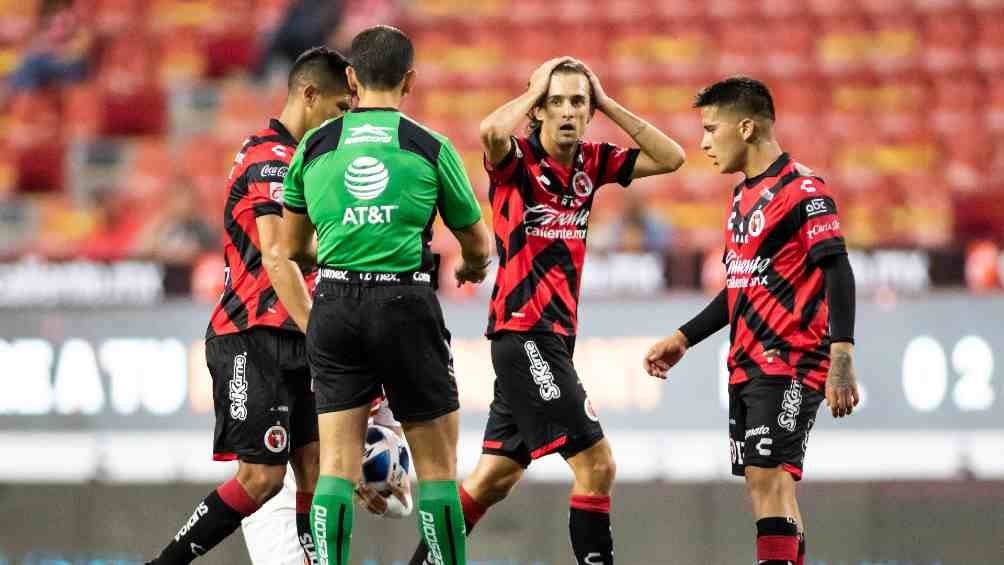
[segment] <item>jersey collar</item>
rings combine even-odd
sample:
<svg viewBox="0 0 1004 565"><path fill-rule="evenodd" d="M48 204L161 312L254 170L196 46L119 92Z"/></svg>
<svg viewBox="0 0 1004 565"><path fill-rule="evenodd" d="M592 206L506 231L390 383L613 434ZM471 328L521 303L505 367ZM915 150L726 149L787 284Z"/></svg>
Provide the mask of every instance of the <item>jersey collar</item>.
<svg viewBox="0 0 1004 565"><path fill-rule="evenodd" d="M752 188L762 181L763 179L778 176L783 169L790 163L790 156L786 153L782 153L764 172L754 177L746 179L744 182L745 188Z"/></svg>
<svg viewBox="0 0 1004 565"><path fill-rule="evenodd" d="M273 118L269 122L269 128L276 132L279 138L279 141L286 145L292 146L296 146L298 142L278 119Z"/></svg>
<svg viewBox="0 0 1004 565"><path fill-rule="evenodd" d="M538 129L530 134L527 139L530 148L534 154L535 158L539 161L549 158L553 165L565 168L565 167L552 158L543 146L540 137L540 130ZM572 174L581 168L583 158L581 152L582 143L580 139L576 144L576 148L571 167L568 167Z"/></svg>
<svg viewBox="0 0 1004 565"><path fill-rule="evenodd" d="M396 108L390 107L358 107L350 110L351 113L356 113L376 111L384 111L399 112L400 110Z"/></svg>

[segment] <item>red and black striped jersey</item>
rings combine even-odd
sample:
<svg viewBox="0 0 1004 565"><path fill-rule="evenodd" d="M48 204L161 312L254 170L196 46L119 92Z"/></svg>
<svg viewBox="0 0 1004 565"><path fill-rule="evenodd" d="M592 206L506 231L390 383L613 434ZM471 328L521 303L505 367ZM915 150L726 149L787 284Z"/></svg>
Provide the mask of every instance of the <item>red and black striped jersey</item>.
<svg viewBox="0 0 1004 565"><path fill-rule="evenodd" d="M819 261L830 255L847 254L835 202L825 183L809 169L783 154L763 174L740 183L734 190L726 230L726 248L724 256L731 331L728 363L731 384L762 376L781 376L798 379L814 389L823 389L829 365L828 301Z"/></svg>
<svg viewBox="0 0 1004 565"><path fill-rule="evenodd" d="M225 243L224 247L225 269L225 288L218 304L214 309L207 332L207 337L240 332L255 326L264 326L300 331L274 292L263 264L256 218L271 214L282 215L283 180L298 143L280 121L272 119L268 127L247 138L236 156L229 174L224 216ZM307 281L312 288L313 276Z"/></svg>
<svg viewBox="0 0 1004 565"><path fill-rule="evenodd" d="M499 264L491 300L487 336L502 331L529 331L552 332L563 335L575 335L577 330L577 308L585 256L589 215L597 188L615 181L624 186L630 185L639 150L622 148L606 143L580 141L571 167L565 167L546 153L536 133L527 138L512 138L511 152L494 168L486 159L485 166L489 174L493 225Z"/></svg>

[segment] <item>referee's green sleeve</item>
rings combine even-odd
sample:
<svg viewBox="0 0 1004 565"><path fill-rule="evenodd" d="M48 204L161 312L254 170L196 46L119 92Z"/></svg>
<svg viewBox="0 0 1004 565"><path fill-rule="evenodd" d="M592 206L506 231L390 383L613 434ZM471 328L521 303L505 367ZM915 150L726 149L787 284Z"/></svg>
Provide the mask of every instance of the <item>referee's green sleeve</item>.
<svg viewBox="0 0 1004 565"><path fill-rule="evenodd" d="M437 165L440 182L440 192L438 202L438 207L445 223L450 229L461 229L472 225L481 219L481 208L475 196L468 177L458 154L450 142L444 141L440 150Z"/></svg>
<svg viewBox="0 0 1004 565"><path fill-rule="evenodd" d="M304 214L308 213L305 198L303 184L303 151L304 143L300 143L289 166L287 173L283 180L283 191L284 207L295 213Z"/></svg>

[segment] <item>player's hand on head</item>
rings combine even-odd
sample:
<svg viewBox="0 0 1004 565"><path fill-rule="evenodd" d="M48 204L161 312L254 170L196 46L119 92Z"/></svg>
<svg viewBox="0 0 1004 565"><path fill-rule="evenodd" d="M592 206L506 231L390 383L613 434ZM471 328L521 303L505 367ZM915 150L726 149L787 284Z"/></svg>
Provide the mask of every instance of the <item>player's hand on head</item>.
<svg viewBox="0 0 1004 565"><path fill-rule="evenodd" d="M556 67L563 63L575 61L572 57L566 56L552 58L540 65L532 74L529 83L528 89L537 92L542 95L547 92L551 75Z"/></svg>
<svg viewBox="0 0 1004 565"><path fill-rule="evenodd" d="M678 331L672 335L654 344L647 353L643 361L644 368L649 375L658 378L665 379L668 371L680 361L688 349L687 339Z"/></svg>
<svg viewBox="0 0 1004 565"><path fill-rule="evenodd" d="M854 408L860 403L860 395L852 362L851 347L838 347L848 344L835 344L831 349L831 362L825 388L825 395L827 403L830 408L832 416L838 418L851 415Z"/></svg>
<svg viewBox="0 0 1004 565"><path fill-rule="evenodd" d="M587 76L590 81L595 99L594 101L598 109L603 111L608 100L608 97L605 92L597 74L584 62L580 60L575 60L585 68Z"/></svg>

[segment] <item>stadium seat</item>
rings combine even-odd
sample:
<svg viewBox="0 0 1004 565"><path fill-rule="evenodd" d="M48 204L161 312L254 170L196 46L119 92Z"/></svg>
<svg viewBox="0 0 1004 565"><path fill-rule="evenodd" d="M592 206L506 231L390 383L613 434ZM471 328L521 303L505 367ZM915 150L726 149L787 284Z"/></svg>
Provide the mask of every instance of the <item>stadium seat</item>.
<svg viewBox="0 0 1004 565"><path fill-rule="evenodd" d="M788 18L778 18L764 21L762 31L769 37L773 38L769 43L769 48L764 52L766 70L774 75L786 76L801 75L814 70L814 62L812 55L815 45L817 31L810 25L793 25Z"/></svg>
<svg viewBox="0 0 1004 565"><path fill-rule="evenodd" d="M974 28L969 17L963 12L930 14L925 16L923 21L924 45L923 62L927 69L934 73L939 73L963 70L975 63L972 53L972 38L974 34Z"/></svg>
<svg viewBox="0 0 1004 565"><path fill-rule="evenodd" d="M816 65L828 76L841 77L860 72L866 69L870 52L874 43L873 34L866 20L858 16L832 16L821 19L822 29L816 43Z"/></svg>
<svg viewBox="0 0 1004 565"><path fill-rule="evenodd" d="M1004 13L1000 12L990 15L978 17L976 25L978 30L978 35L974 49L978 68L985 73L999 73L1004 72Z"/></svg>
<svg viewBox="0 0 1004 565"><path fill-rule="evenodd" d="M768 47L775 42L762 40L767 33L763 21L756 20L740 19L729 20L721 19L718 23L718 29L716 45L718 49L718 73L723 76L746 74L754 76L762 75L769 68L767 56Z"/></svg>
<svg viewBox="0 0 1004 565"><path fill-rule="evenodd" d="M920 67L923 44L922 38L918 32L917 20L911 16L893 12L872 18L874 28L873 43L869 51L869 61L871 69L882 74L915 72Z"/></svg>
<svg viewBox="0 0 1004 565"><path fill-rule="evenodd" d="M187 85L201 80L206 76L209 63L207 56L205 34L202 30L190 27L184 28L180 27L167 32L162 32L156 35L159 65L159 79L163 84L180 85Z"/></svg>

